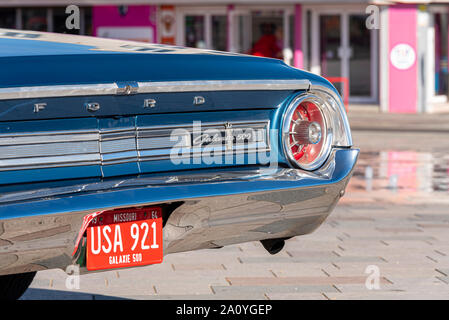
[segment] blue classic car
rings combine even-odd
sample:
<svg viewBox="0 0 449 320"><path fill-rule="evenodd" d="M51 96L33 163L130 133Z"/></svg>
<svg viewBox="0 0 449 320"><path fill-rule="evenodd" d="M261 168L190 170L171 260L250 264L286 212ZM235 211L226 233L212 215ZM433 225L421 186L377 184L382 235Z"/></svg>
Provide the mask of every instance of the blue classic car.
<svg viewBox="0 0 449 320"><path fill-rule="evenodd" d="M250 241L260 241L271 255L279 252L288 238L312 232L325 220L344 193L358 156L358 150L352 147L351 133L342 101L334 87L324 78L288 66L279 60L207 50L57 34L0 29L0 296L16 298L22 294L38 270L76 266L83 272L161 263L165 254L218 247Z"/></svg>

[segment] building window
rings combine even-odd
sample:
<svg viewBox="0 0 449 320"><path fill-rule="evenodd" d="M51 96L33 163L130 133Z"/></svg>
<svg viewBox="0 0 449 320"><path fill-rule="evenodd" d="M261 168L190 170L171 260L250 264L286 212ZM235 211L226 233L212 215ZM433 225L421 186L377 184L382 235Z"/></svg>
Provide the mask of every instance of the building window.
<svg viewBox="0 0 449 320"><path fill-rule="evenodd" d="M85 7L81 9L81 34L91 36L93 35L92 26L92 7Z"/></svg>
<svg viewBox="0 0 449 320"><path fill-rule="evenodd" d="M284 38L285 34L284 25L284 18L285 18L283 10L258 10L251 12L252 26L252 33L251 37L252 43L251 53L257 55L274 58L283 59Z"/></svg>
<svg viewBox="0 0 449 320"><path fill-rule="evenodd" d="M204 33L205 29L205 19L204 15L186 15L185 18L185 44L187 47L206 48L205 35Z"/></svg>
<svg viewBox="0 0 449 320"><path fill-rule="evenodd" d="M214 15L211 17L212 21L212 49L220 51L226 51L227 49L227 16L225 15Z"/></svg>
<svg viewBox="0 0 449 320"><path fill-rule="evenodd" d="M294 56L293 52L295 51L296 32L296 24L295 22L296 18L294 14L290 14L289 16L288 14L288 23L289 25L288 30L285 31L284 37L288 37L288 44L286 48L284 48L284 62L285 62L290 65L294 65ZM286 57L287 53L290 56Z"/></svg>
<svg viewBox="0 0 449 320"><path fill-rule="evenodd" d="M80 29L66 29L66 20L70 14L65 13L66 7L42 8L0 8L0 28L8 28L12 29L19 28L24 30L41 31L45 31L71 34L92 35L92 7L80 7Z"/></svg>
<svg viewBox="0 0 449 320"><path fill-rule="evenodd" d="M350 48L349 71L349 76L351 80L349 85L350 95L353 96L360 96L365 97L371 95L371 83L372 79L371 70L372 59L371 54L371 30L366 28L366 15L351 15L349 17L349 36Z"/></svg>
<svg viewBox="0 0 449 320"><path fill-rule="evenodd" d="M321 75L325 77L341 77L341 60L339 52L341 45L341 18L340 14L323 14L319 16L319 30L320 50L319 54Z"/></svg>
<svg viewBox="0 0 449 320"><path fill-rule="evenodd" d="M47 12L47 8L22 8L22 28L25 30L43 31L47 31L48 29Z"/></svg>
<svg viewBox="0 0 449 320"><path fill-rule="evenodd" d="M448 28L448 14L437 13L434 15L435 49L435 96L448 95Z"/></svg>
<svg viewBox="0 0 449 320"><path fill-rule="evenodd" d="M16 15L16 9L14 8L0 8L0 28L7 28L12 29L16 27L16 21L15 23Z"/></svg>
<svg viewBox="0 0 449 320"><path fill-rule="evenodd" d="M305 31L306 39L305 58L305 62L304 66L305 70L311 70L311 66L312 56L311 54L312 50L312 42L311 38L312 26L312 15L311 10L307 10L306 13L306 24Z"/></svg>

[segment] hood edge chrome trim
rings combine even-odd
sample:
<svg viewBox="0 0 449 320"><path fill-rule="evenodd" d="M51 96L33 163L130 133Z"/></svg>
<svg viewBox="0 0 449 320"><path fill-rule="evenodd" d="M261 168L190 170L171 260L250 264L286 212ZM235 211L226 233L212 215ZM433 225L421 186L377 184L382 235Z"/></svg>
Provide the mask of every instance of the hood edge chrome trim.
<svg viewBox="0 0 449 320"><path fill-rule="evenodd" d="M269 80L217 80L183 81L145 82L133 82L135 90L130 91L130 94L147 93L191 92L198 91L224 91L263 90L309 90L311 84L309 80L305 79L271 79ZM55 97L109 95L123 95L123 82L118 83L93 84L57 85L0 88L0 100L38 98Z"/></svg>

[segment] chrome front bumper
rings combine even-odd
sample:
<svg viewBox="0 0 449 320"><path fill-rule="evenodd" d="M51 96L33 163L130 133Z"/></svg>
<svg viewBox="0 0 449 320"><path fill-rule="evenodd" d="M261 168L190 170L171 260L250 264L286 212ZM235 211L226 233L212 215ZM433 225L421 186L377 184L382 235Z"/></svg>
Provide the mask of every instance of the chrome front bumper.
<svg viewBox="0 0 449 320"><path fill-rule="evenodd" d="M17 273L56 268L65 268L77 261L83 253L81 244L73 256L77 238L82 226L84 216L93 212L110 209L178 202L182 203L170 215L164 226L164 254L207 248L214 248L236 243L273 238L283 238L310 233L318 227L329 214L343 194L356 162L359 151L355 149L335 148L323 168L312 172L282 168L270 169L266 168L214 171L198 171L177 175L144 177L22 192L9 193L0 196L0 274Z"/></svg>

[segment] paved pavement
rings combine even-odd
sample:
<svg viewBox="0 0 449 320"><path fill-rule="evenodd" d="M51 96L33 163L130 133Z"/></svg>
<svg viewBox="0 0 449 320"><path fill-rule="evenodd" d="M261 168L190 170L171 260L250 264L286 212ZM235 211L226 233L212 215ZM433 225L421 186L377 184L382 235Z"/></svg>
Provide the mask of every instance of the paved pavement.
<svg viewBox="0 0 449 320"><path fill-rule="evenodd" d="M449 113L419 114L399 114L381 113L371 110L367 112L362 111L360 109L349 112L348 116L352 130L374 131L381 130L419 132L449 132Z"/></svg>
<svg viewBox="0 0 449 320"><path fill-rule="evenodd" d="M163 264L131 269L90 274L81 276L79 289L70 290L66 288L66 274L60 270L40 271L23 299L224 299L449 299L449 130L438 132L428 130L396 132L384 129L354 131L354 142L362 151L358 164L345 196L325 223L312 234L287 240L284 251L271 257L257 241L218 249L175 254L166 256ZM398 127L402 124L396 120Z"/></svg>

